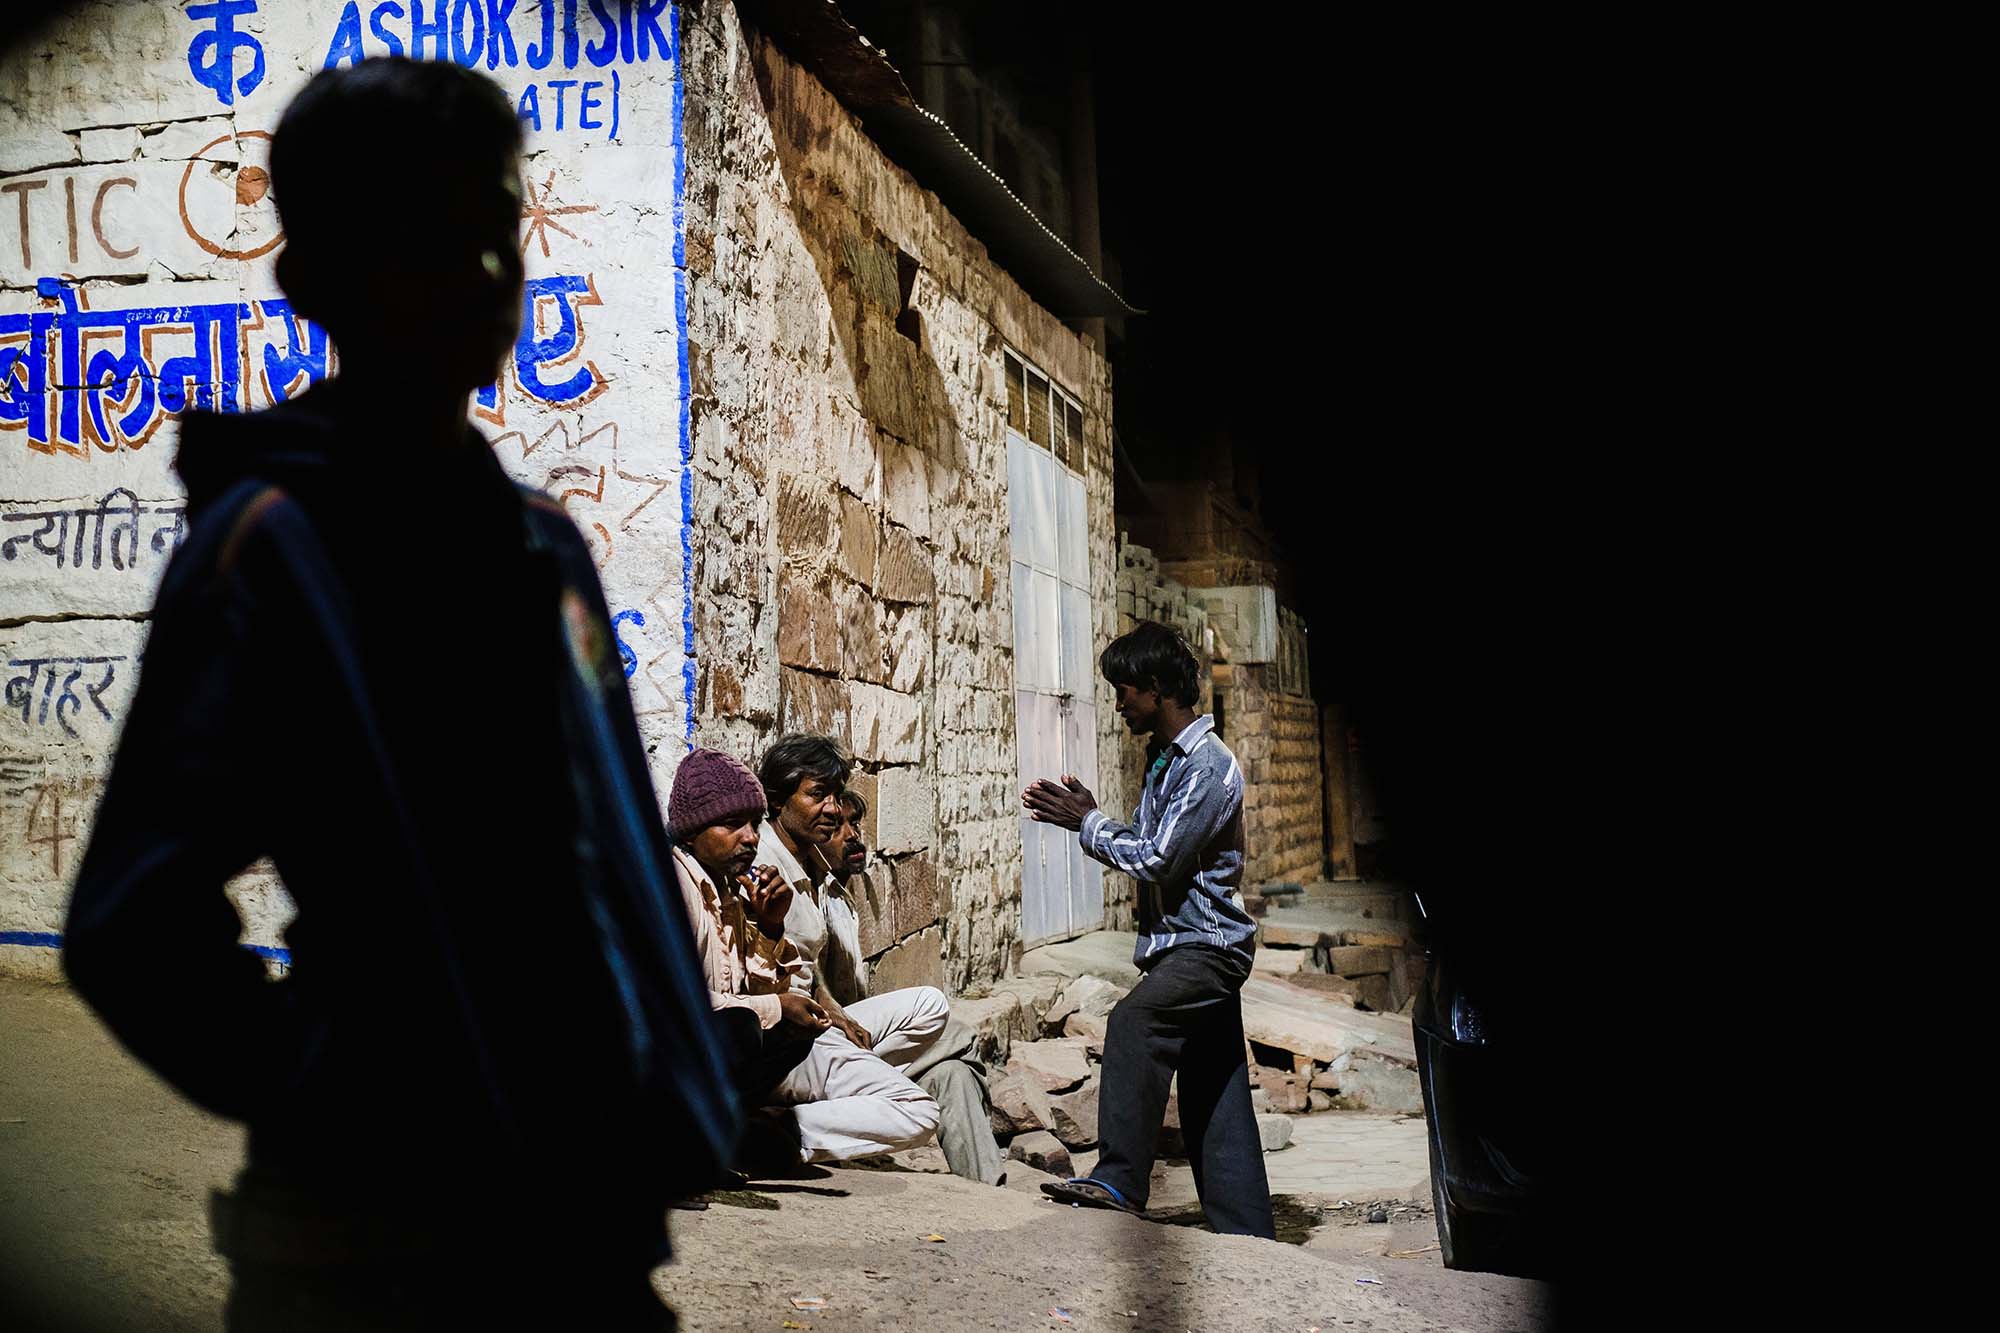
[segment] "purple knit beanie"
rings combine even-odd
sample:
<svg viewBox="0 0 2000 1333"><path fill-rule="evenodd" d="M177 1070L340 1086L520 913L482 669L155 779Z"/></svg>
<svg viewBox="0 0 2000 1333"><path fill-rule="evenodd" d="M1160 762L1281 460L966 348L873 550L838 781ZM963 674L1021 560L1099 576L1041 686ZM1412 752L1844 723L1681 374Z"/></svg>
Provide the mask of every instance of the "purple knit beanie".
<svg viewBox="0 0 2000 1333"><path fill-rule="evenodd" d="M717 750L701 748L691 751L677 766L668 805L669 832L679 839L730 816L754 814L761 817L767 812L765 793L756 775L740 760Z"/></svg>

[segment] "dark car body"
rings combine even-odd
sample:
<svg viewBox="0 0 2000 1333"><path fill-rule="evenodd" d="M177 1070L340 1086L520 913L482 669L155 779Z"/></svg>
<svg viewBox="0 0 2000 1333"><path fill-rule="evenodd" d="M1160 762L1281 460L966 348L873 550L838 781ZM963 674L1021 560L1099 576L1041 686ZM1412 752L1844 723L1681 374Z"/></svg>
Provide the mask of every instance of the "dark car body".
<svg viewBox="0 0 2000 1333"><path fill-rule="evenodd" d="M1449 923L1430 919L1428 967L1412 1012L1418 1067L1428 1126L1433 1199L1443 1261L1447 1267L1538 1277L1550 1277L1551 1148L1560 1118L1542 1091L1537 1010L1483 945L1487 937L1471 932L1453 933Z"/></svg>

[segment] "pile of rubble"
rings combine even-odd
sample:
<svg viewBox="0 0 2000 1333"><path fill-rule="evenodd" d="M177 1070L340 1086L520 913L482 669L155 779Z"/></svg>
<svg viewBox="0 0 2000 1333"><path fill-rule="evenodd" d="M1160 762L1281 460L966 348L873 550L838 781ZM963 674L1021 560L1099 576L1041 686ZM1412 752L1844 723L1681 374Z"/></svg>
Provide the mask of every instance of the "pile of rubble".
<svg viewBox="0 0 2000 1333"><path fill-rule="evenodd" d="M1425 975L1425 957L1408 924L1398 918L1402 895L1389 891L1367 892L1336 885L1267 884L1244 892L1245 905L1259 920L1256 970L1343 997L1357 1007L1378 1012L1408 1014Z"/></svg>
<svg viewBox="0 0 2000 1333"><path fill-rule="evenodd" d="M1086 1173L1096 1159L1100 1070L1109 1013L1137 979L1136 970L1117 961L1120 948L1129 960L1131 935L1101 932L1053 949L1030 951L1023 970L1040 962L1052 970L994 983L985 994L954 1000L954 1011L979 1033L978 1055L988 1064L992 1127L1011 1158L1060 1175ZM1242 1001L1260 1135L1267 1153L1290 1146L1293 1115L1344 1109L1421 1111L1408 1019L1358 1009L1349 994L1303 988L1258 972L1243 986ZM1170 1097L1159 1148L1165 1157L1184 1156L1176 1100Z"/></svg>

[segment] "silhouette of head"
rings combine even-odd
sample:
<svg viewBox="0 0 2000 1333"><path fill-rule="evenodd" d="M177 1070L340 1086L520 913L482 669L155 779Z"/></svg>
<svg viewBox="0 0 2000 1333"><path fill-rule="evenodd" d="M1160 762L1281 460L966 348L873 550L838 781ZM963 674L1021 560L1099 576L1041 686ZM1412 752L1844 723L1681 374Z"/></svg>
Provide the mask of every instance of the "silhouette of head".
<svg viewBox="0 0 2000 1333"><path fill-rule="evenodd" d="M408 375L461 392L492 382L521 322L519 122L506 95L492 80L454 64L388 56L318 73L290 103L273 134L270 185L288 239L277 260L277 278L297 310L327 327L345 364L407 366Z"/></svg>

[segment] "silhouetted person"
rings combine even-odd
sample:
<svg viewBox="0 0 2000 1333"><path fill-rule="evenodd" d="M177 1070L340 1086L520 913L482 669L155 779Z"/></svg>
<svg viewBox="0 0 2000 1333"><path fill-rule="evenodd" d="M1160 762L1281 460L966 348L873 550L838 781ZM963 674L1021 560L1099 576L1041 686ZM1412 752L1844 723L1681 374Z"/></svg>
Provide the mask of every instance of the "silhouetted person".
<svg viewBox="0 0 2000 1333"><path fill-rule="evenodd" d="M178 457L192 525L159 593L144 668L71 906L64 963L73 982L129 1047L197 1103L249 1124L247 1163L231 1195L216 1197L216 1243L233 1265L230 1327L672 1326L647 1277L666 1254L665 1205L712 1183L739 1124L598 581L585 543L553 500L512 484L466 416L471 391L493 380L522 320L517 118L496 84L454 65L387 58L317 75L287 109L272 144L273 187L289 239L276 264L284 291L337 342L339 377L254 416L188 416ZM271 857L297 904L289 975L273 983L239 940L222 882L261 857Z"/></svg>

